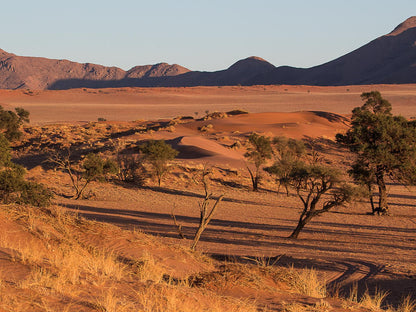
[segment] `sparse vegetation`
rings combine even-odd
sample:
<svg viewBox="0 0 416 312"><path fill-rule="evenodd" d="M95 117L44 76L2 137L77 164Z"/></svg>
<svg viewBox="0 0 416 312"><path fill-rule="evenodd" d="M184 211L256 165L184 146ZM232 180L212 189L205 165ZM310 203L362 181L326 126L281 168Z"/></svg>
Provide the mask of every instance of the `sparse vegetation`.
<svg viewBox="0 0 416 312"><path fill-rule="evenodd" d="M405 193L396 185L392 185L398 210L403 216L379 219L381 226L370 224L374 218L360 213L360 207L334 208L347 202L356 190L342 184L348 178L345 169L351 156L328 139L304 139L313 145L312 152L300 141L282 137L272 139L259 135L249 143L246 156L251 163L251 183L240 169L223 165L221 158L229 152L236 164L243 151L226 149L224 153L207 159L217 161L215 166L201 170L200 159L172 166L169 174L162 170L160 175L152 161L167 167L178 153L164 141L149 141L140 147L141 154L137 155L139 142L150 137L174 137L166 131L166 121L154 122L137 121L133 124L97 123L70 125L47 125L26 127L24 133L25 144L14 143L15 150L11 154L7 139L0 141L0 177L0 186L9 191L0 210L0 310L11 311L219 311L253 312L258 311L337 311L341 305L348 311L413 311L416 305L410 296L399 303L396 288L393 301L385 291L389 282L380 283L384 290L374 291L375 276L394 276L394 282L411 282L413 261L398 263L412 252L413 215L406 215L406 206L413 196L398 198ZM364 277L371 287L367 293L354 295L345 299L331 294L324 285L329 270L329 277L343 282ZM225 131L221 121L213 120L217 134L206 135L204 139L214 139L223 146L246 139L246 130ZM114 173L121 181L139 183L147 176L146 169L150 169L160 185L162 179L167 188L140 187L126 183L103 184L86 181L110 179ZM80 191L90 189L95 199L81 203L64 195L71 192L74 180ZM176 233L167 213L172 206L181 207L180 226L172 212L179 234L190 237L190 241L174 241ZM61 150L63 155L55 159L56 171L47 166L40 166L46 148ZM34 181L41 181L52 187L57 195L51 207L38 209L50 202L48 191ZM363 188L375 185L375 176L359 174ZM309 226L304 239L296 241L285 239L297 222L291 237L297 237L304 226ZM289 196L276 199L273 177ZM255 179L262 182L262 192L246 192ZM11 162L12 157L21 164L29 164L27 174L30 183L24 179L25 169ZM212 258L199 252L190 252L189 245L194 250L208 251L216 255ZM273 175L268 176L262 171L274 155L274 165L264 169ZM295 209L300 199L303 205L299 220ZM85 218L109 221L129 230ZM400 236L396 244L386 243L387 239ZM206 238L204 250L197 243L201 237ZM62 142L73 144L70 151L62 148ZM194 216L196 204L199 204L199 219ZM146 235L146 231L160 236L156 238ZM190 127L197 134L197 122ZM377 253L386 251L385 256L378 258ZM178 122L178 133L184 131ZM202 184L204 196L198 189ZM317 151L329 157L324 159Z"/></svg>
<svg viewBox="0 0 416 312"><path fill-rule="evenodd" d="M169 161L173 160L179 153L163 140L151 140L140 146L140 150L144 155L146 161L152 166L154 175L157 177L158 185L161 186L161 181L163 177L169 170Z"/></svg>
<svg viewBox="0 0 416 312"><path fill-rule="evenodd" d="M48 162L54 164L59 169L63 170L68 173L73 187L75 191L74 198L79 200L83 195L84 191L90 182L106 178L107 174L115 174L118 172L118 168L114 161L102 158L98 155L93 153L89 153L82 162L75 162L71 154L71 148L69 147L66 149L52 152L48 159Z"/></svg>
<svg viewBox="0 0 416 312"><path fill-rule="evenodd" d="M201 175L201 180L204 187L205 196L202 202L199 206L200 210L200 215L198 228L196 232L191 246L191 250L195 250L198 243L203 232L206 228L213 217L220 203L224 197L223 193L216 199L213 198L213 193L209 190L209 186L208 177L210 173L209 168L208 170L205 166ZM208 207L211 201L213 201L212 207Z"/></svg>
<svg viewBox="0 0 416 312"><path fill-rule="evenodd" d="M0 200L4 203L18 202L19 203L28 204L40 207L49 205L52 197L52 193L47 188L40 184L33 182L29 182L24 179L25 171L23 167L12 162L11 157L9 143L5 136L0 133Z"/></svg>

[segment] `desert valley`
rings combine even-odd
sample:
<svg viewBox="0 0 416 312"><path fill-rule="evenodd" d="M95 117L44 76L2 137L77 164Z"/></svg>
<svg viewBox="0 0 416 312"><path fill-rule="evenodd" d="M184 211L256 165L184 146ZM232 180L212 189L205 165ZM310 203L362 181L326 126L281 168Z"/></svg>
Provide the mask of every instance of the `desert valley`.
<svg viewBox="0 0 416 312"><path fill-rule="evenodd" d="M354 124L353 110L372 98L359 97L366 92L377 91L392 104L392 115L401 115L410 130L416 117L415 46L407 47L407 42L415 42L416 20L414 16L394 30L340 61L336 60L298 77L289 69L291 81L281 82L287 69L271 67L258 58L250 58L227 70L213 73L193 72L178 66L136 67L128 72L66 61L19 57L0 50L0 103L5 113L0 119L5 138L12 129L22 134L9 138L11 149L0 139L2 174L23 168L25 178L18 183L5 174L1 176L3 202L0 207L0 311L268 311L383 311L408 312L416 310L416 187L413 180L386 174L389 213L373 212L368 195L357 195L351 200L340 201L338 192L345 183L364 190L366 183L357 183L349 172L357 156L336 134L346 135ZM309 220L297 237L288 238L297 226L304 206L299 194L308 188L309 182L295 184L290 178L270 169L287 155L279 151L281 142L295 142L303 147L299 162L330 168L325 177L340 171L329 192L316 199L320 206L339 200L334 206ZM376 80L373 72L360 82L356 76L326 84L332 75L323 75L362 54L367 58L372 49L387 44L395 45L405 57L396 59L394 72L387 66L377 74L387 79ZM205 208L215 210L196 244L195 240ZM255 146L259 137L271 143L269 153L256 164L261 148ZM160 157L165 147L172 152L164 164ZM374 62L385 62L393 54L374 57ZM58 69L48 76L49 62ZM31 74L31 67L39 69L40 77ZM261 178L253 191L255 174ZM323 180L312 187L319 189ZM11 127L18 118L18 128ZM28 123L24 111L30 112Z"/></svg>

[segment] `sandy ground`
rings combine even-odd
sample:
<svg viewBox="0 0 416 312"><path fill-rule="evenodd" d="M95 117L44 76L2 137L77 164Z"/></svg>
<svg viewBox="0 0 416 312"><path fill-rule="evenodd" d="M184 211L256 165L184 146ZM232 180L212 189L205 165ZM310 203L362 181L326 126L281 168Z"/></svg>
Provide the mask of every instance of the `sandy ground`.
<svg viewBox="0 0 416 312"><path fill-rule="evenodd" d="M44 126L39 140L27 141L37 145L28 155L20 154L22 163L33 169L28 175L49 185L57 191L57 202L86 217L115 224L128 229L140 229L173 244L190 245L190 240L180 240L171 216L173 210L188 239L193 236L198 222L199 207L203 190L184 168L210 163L218 168L212 183L214 194L225 194L225 198L212 222L202 236L199 249L220 258L231 257L238 261L246 257L271 257L277 264L316 267L332 286L339 284L347 287L358 281L362 287L374 285L389 291L393 299L416 292L416 230L415 189L389 185L392 216L374 216L366 214L370 209L368 203L356 203L336 209L313 220L296 241L287 238L296 225L301 203L295 195L276 194L276 186L270 177L261 187L261 192L250 192L250 182L243 158L244 148L231 149L232 144L245 141L253 130L271 136L283 135L315 142L317 150L337 166L345 169L352 156L333 145L335 133L347 130L348 123L345 117L333 114L349 114L353 107L361 105L360 95L363 91L378 90L393 104L394 112L409 117L416 116L416 85L394 85L388 86L316 87L300 86L214 87L162 89L121 89L50 91L0 91L0 102L4 107L22 106L31 112L32 124L44 124L65 121L73 123L62 128L50 129ZM47 141L65 140L75 136L94 147L94 141L105 147L107 143L122 140L139 144L142 140L163 138L181 150L177 164L183 169L174 170L160 188L151 180L144 188L130 185L93 183L92 187L93 199L77 201L67 197L72 193L68 177L58 172L37 170L35 166L44 164L38 157ZM258 114L240 115L226 118L175 124L172 128L163 128L163 122L159 122L161 129L142 132L138 130L149 125L145 123L106 124L96 123L83 132L75 129L76 121L94 121L101 117L111 120L125 121L166 118L180 115L202 117L209 111L226 111L239 108ZM209 131L201 132L200 128L211 124ZM329 111L334 113L311 113L307 111Z"/></svg>
<svg viewBox="0 0 416 312"><path fill-rule="evenodd" d="M215 195L225 194L225 198L212 222L202 236L199 249L220 258L230 257L239 261L244 258L269 257L279 265L293 265L297 267L313 267L319 270L330 286L338 285L349 287L358 281L363 290L368 285L388 290L394 300L409 293L416 293L416 232L415 187L407 188L393 184L389 185L391 216L378 216L368 215L370 208L368 202L359 202L338 208L313 220L301 234L299 240L291 240L287 238L297 223L301 206L300 200L292 193L288 196L282 193L278 194L272 177L266 179L259 192L250 192L250 181L243 156L245 148L231 149L231 145L238 141L244 142L253 130L271 136L283 135L312 142L317 151L335 166L346 171L351 154L337 147L332 141L336 133L347 129L348 121L345 117L331 113L300 112L296 113L268 113L246 114L225 118L176 124L173 128L166 128L144 132L126 130L138 124L120 124L123 128L115 128L116 124L97 123L88 130L91 136L95 130L102 137L93 139L105 147L110 138L140 143L144 138L165 139L181 152L172 173L163 182L162 187L157 187L154 180L148 182L144 188L126 184L93 184L92 190L94 197L88 200L75 200L67 198L72 192L68 177L58 172L41 172L36 167L29 174L57 190L57 202L86 217L115 224L124 228L140 230L161 237L165 242L188 246L198 223L199 210L198 205L202 201L203 188L197 184L188 168L200 167L205 163L209 163L217 168L212 181L212 189ZM47 140L66 139L56 134L62 126L42 127L43 137ZM173 211L189 240L180 240L171 216ZM85 132L66 126L64 131L69 137ZM213 125L207 133L197 130L209 124ZM43 164L39 161L30 166Z"/></svg>
<svg viewBox="0 0 416 312"><path fill-rule="evenodd" d="M133 88L111 89L79 89L60 91L0 90L0 105L7 107L20 106L30 111L32 123L47 123L61 121L93 121L100 117L110 120L128 121L146 119L171 118L181 115L202 116L207 111L228 111L234 109L243 109L253 112L288 112L313 110L326 111L342 114L349 114L354 107L361 105L360 93L378 89L393 105L394 113L410 117L416 117L416 85L371 85L364 86L321 87L301 86L205 87L183 88Z"/></svg>

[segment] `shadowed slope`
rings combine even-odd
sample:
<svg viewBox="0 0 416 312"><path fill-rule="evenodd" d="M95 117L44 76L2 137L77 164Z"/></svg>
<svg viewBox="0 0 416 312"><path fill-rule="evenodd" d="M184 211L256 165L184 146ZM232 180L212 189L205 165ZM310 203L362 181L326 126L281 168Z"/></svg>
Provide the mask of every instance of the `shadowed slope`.
<svg viewBox="0 0 416 312"><path fill-rule="evenodd" d="M250 80L247 84L294 84L317 85L346 85L363 84L386 83L416 83L416 17L411 17L403 23L398 26L394 31L387 35L377 38L366 45L346 55L322 65L306 69L284 66Z"/></svg>

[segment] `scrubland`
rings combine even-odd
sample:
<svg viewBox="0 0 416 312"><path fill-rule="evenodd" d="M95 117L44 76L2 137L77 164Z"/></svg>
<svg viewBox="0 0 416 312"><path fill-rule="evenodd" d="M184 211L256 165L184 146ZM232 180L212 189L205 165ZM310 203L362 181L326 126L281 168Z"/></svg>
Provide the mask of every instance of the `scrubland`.
<svg viewBox="0 0 416 312"><path fill-rule="evenodd" d="M252 192L250 178L246 167L250 165L244 157L250 133L255 132L270 136L286 136L302 140L327 163L346 172L352 158L351 153L335 144L334 134L347 130L349 123L348 116L325 112L269 113L249 113L240 110L230 114L206 112L196 114L188 109L188 114L182 117L154 120L47 123L38 120L39 124L25 126L22 140L14 144L13 155L14 161L27 167L27 179L45 184L54 194L53 204L46 209L3 203L0 210L0 311L294 311L413 311L416 289L416 220L414 187L405 188L393 182L389 183L391 216L371 216L368 201L362 200L334 209L310 222L297 240L287 238L296 225L299 214L299 200L292 191L279 190L274 179L265 172L258 192ZM89 184L82 199L76 200L69 176L48 161L52 152L71 148L73 161L81 161L90 151L115 160L118 155L136 155L141 144L150 139L163 139L180 152L159 187L148 166L138 179L130 182L122 181L116 175ZM189 249L199 221L199 205L204 197L203 183L196 178L204 167L211 168L209 186L214 198L225 195L194 252ZM178 224L184 238L180 238Z"/></svg>

